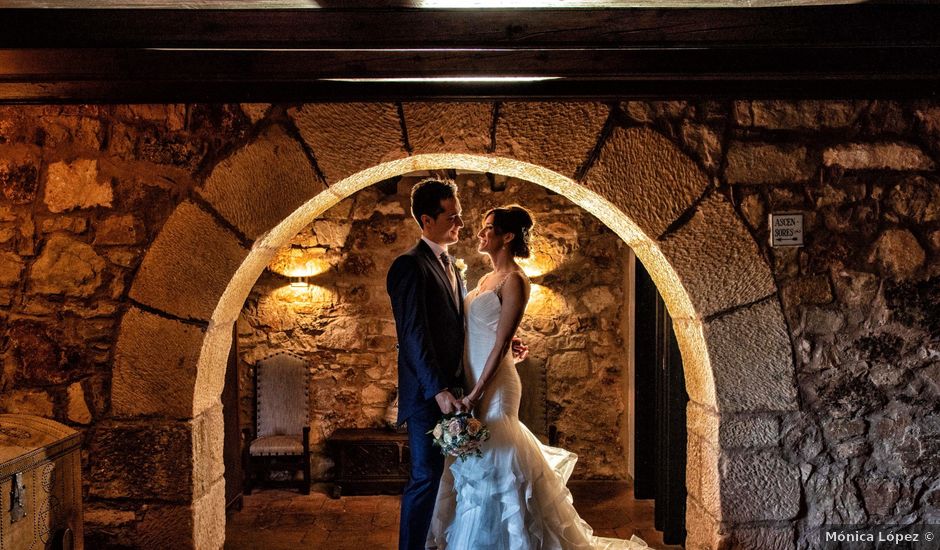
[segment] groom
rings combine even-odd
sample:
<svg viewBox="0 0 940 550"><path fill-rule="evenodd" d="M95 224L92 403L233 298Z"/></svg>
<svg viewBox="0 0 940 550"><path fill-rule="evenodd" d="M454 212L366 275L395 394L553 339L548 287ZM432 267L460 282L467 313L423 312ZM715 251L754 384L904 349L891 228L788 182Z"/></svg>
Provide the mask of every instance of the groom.
<svg viewBox="0 0 940 550"><path fill-rule="evenodd" d="M411 197L411 211L422 232L421 241L393 262L387 277L387 291L391 300L399 345L398 368L399 409L398 424L407 423L411 460L411 474L402 497L399 546L400 550L424 550L444 463L444 456L432 446L432 439L428 434L443 414L451 414L462 408L451 389L460 388L464 347L463 284L447 251L449 245L457 243L463 222L455 184L428 179L413 186Z"/></svg>

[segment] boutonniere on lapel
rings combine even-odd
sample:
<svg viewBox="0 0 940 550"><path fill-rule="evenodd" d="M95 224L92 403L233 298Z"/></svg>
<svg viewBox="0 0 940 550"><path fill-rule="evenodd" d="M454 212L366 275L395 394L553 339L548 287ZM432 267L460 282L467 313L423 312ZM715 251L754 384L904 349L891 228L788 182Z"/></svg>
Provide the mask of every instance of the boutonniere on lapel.
<svg viewBox="0 0 940 550"><path fill-rule="evenodd" d="M465 261L461 258L455 258L453 264L459 272L459 276L465 288L467 283L466 277L467 265Z"/></svg>

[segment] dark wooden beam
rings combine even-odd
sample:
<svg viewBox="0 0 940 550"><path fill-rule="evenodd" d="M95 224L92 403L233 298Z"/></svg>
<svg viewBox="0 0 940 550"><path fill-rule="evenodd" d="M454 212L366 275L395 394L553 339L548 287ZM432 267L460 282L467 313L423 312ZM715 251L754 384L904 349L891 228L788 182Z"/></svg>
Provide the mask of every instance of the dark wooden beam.
<svg viewBox="0 0 940 550"><path fill-rule="evenodd" d="M940 8L928 5L851 5L749 9L709 8L681 9L504 9L330 8L331 2L321 2L323 9L248 9L226 10L158 9L0 9L0 47L126 48L439 48L662 47L721 45L861 46L936 45L940 42Z"/></svg>
<svg viewBox="0 0 940 550"><path fill-rule="evenodd" d="M613 9L465 10L386 7L381 9L327 8L299 10L186 10L168 9L44 10L26 9L0 10L0 102L240 101L291 101L510 98L733 97L933 97L940 93L940 9L923 5L857 5L760 9ZM559 77L555 80L529 83L420 83L335 82L327 79L397 78L513 75Z"/></svg>

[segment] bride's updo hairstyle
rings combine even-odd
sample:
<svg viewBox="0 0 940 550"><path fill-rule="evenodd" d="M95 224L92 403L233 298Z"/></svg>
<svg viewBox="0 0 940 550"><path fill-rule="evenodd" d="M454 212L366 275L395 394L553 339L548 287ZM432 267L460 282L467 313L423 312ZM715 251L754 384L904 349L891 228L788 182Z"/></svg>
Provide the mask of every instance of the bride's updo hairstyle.
<svg viewBox="0 0 940 550"><path fill-rule="evenodd" d="M532 230L534 223L531 213L523 207L517 204L512 204L491 209L484 214L484 220L491 215L493 216L493 225L494 231L498 236L510 232L516 236L509 243L510 251L514 257L525 258L530 257L530 247Z"/></svg>

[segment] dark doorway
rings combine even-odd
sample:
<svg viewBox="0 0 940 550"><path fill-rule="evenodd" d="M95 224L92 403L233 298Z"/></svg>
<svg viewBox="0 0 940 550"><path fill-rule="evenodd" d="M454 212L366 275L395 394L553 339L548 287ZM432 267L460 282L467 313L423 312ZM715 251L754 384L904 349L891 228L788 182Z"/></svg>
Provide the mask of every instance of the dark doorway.
<svg viewBox="0 0 940 550"><path fill-rule="evenodd" d="M223 459L225 468L225 495L226 509L241 509L243 488L243 471L241 461L242 441L239 423L238 346L237 328L233 328L232 344L229 353L223 390L221 398L223 407L224 433Z"/></svg>
<svg viewBox="0 0 940 550"><path fill-rule="evenodd" d="M686 467L686 408L688 400L685 385L682 361L672 323L662 298L645 268L637 260L635 272L635 403L635 498L655 500L655 527L662 531L665 544L684 544L686 533L685 527L686 493L685 477Z"/></svg>

